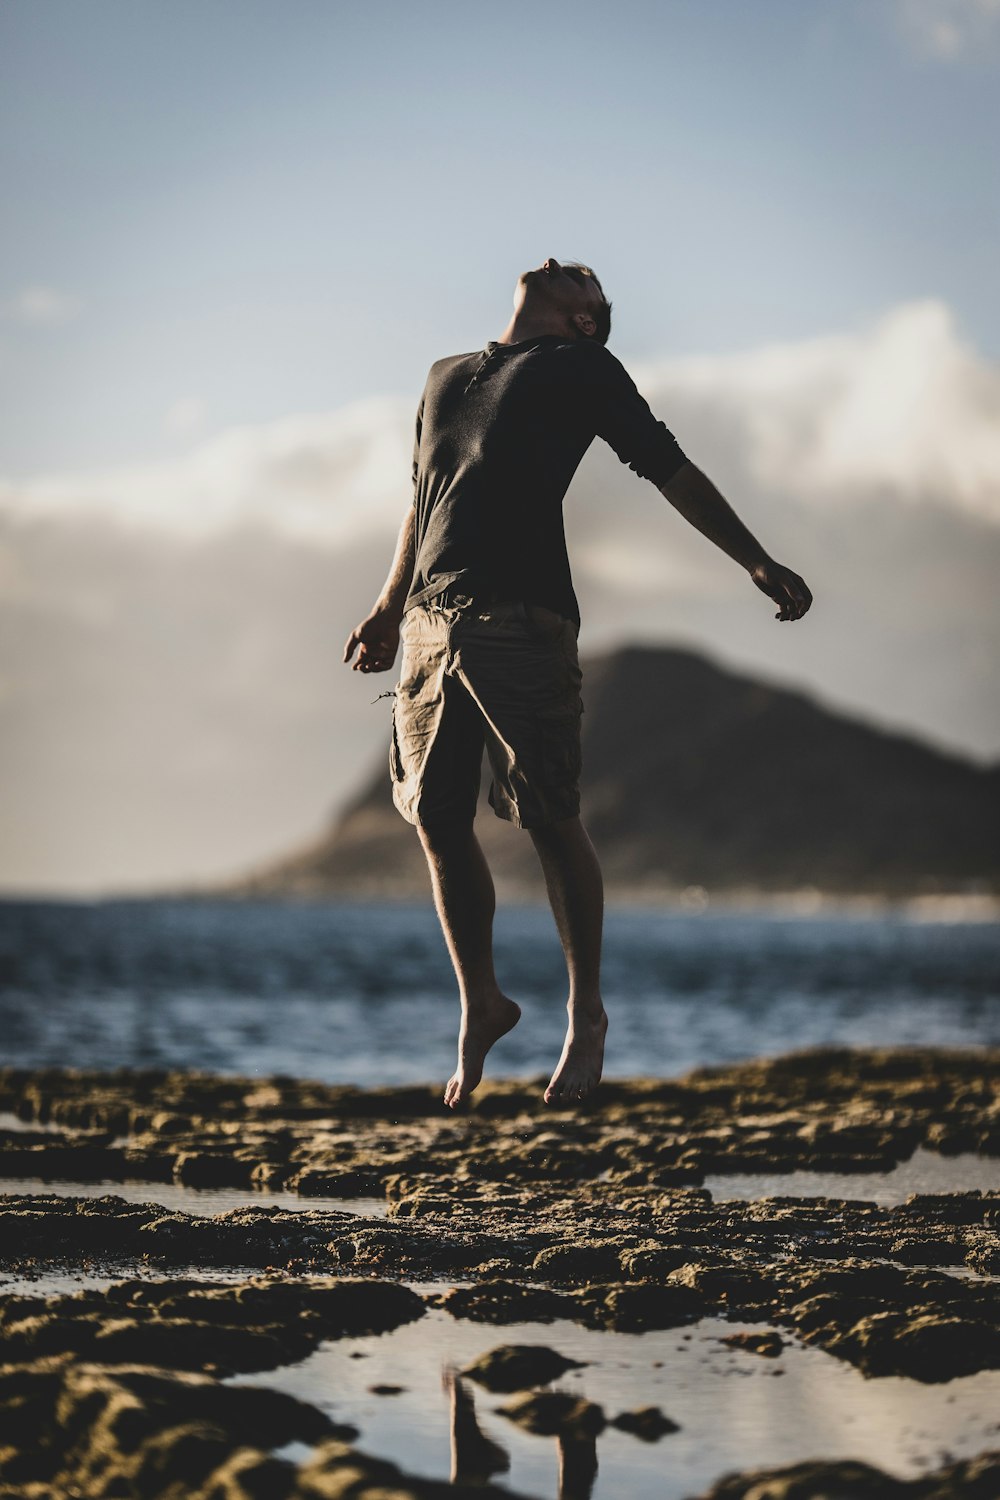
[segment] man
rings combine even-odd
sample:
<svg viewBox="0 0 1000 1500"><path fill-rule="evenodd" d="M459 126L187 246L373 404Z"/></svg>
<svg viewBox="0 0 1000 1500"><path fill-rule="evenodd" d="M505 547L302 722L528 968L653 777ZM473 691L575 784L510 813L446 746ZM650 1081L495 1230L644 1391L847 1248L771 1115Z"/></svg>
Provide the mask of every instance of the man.
<svg viewBox="0 0 1000 1500"><path fill-rule="evenodd" d="M547 1103L569 1103L586 1097L601 1079L607 1018L599 991L603 892L598 859L579 818L580 675L576 651L579 617L563 532L562 502L576 468L598 434L641 476L651 480L687 520L748 571L754 583L778 605L777 620L799 620L812 599L803 579L770 558L707 477L685 457L671 433L655 419L621 364L607 351L611 306L591 269L550 259L518 278L509 325L484 351L443 359L432 366L417 415L413 466L414 500L402 523L390 572L373 610L348 638L343 659L363 673L389 671L403 639L401 674L395 697L391 767L395 806L417 828L428 861L437 909L458 981L462 1009L457 1069L445 1088L445 1103L454 1108L478 1086L489 1047L516 1024L521 1010L497 985L491 934L495 900L492 877L473 829L484 743L494 775L489 798L497 815L529 831L542 866L569 973L568 1027L563 1051L544 1096Z"/></svg>

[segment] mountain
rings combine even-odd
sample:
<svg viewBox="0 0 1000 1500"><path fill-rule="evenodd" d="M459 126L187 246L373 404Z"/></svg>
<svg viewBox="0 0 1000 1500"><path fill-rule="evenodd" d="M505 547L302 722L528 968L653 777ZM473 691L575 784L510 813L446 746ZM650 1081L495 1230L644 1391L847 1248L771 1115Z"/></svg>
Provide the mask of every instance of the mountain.
<svg viewBox="0 0 1000 1500"><path fill-rule="evenodd" d="M629 646L584 663L583 815L600 855L610 894L654 894L700 887L711 893L786 892L807 887L831 894L911 895L1000 891L1000 766L985 767L830 710L804 695L738 675L686 650ZM417 837L393 809L386 761L316 843L238 883L240 894L427 894L427 877ZM488 765L477 828L502 890L530 896L543 890L528 835L497 820L485 803Z"/></svg>

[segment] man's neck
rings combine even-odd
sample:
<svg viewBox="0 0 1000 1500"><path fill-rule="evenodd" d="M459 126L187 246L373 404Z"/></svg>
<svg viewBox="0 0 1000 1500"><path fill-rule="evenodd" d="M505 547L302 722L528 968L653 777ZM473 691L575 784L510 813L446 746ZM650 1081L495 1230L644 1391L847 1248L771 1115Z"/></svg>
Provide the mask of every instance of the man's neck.
<svg viewBox="0 0 1000 1500"><path fill-rule="evenodd" d="M573 337L572 332L567 332L564 320L533 314L515 313L497 342L501 344L513 344L548 335L560 336L568 339Z"/></svg>

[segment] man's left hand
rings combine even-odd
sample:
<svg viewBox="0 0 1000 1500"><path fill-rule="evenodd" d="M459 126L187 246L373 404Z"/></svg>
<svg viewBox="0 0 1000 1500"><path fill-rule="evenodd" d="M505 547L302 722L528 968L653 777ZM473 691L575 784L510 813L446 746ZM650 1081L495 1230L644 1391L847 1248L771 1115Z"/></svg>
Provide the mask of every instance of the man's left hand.
<svg viewBox="0 0 1000 1500"><path fill-rule="evenodd" d="M803 579L791 570L768 559L750 571L754 584L780 606L775 618L780 621L800 619L811 607L812 595Z"/></svg>

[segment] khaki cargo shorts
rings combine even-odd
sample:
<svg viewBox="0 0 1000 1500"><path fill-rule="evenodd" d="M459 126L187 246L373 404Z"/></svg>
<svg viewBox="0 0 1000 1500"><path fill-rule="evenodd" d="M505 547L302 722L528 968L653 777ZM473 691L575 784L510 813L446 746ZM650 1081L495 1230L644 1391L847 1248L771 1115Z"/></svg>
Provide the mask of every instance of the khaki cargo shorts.
<svg viewBox="0 0 1000 1500"><path fill-rule="evenodd" d="M458 608L417 605L405 614L401 630L401 673L395 696L390 764L395 805L406 820L418 824L475 817L484 745L493 771L489 799L496 815L521 827L531 828L572 817L579 813L581 683L575 623L549 610L518 602Z"/></svg>

